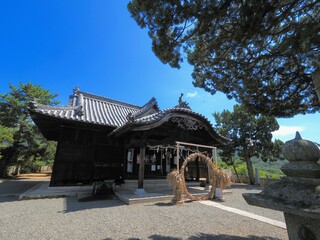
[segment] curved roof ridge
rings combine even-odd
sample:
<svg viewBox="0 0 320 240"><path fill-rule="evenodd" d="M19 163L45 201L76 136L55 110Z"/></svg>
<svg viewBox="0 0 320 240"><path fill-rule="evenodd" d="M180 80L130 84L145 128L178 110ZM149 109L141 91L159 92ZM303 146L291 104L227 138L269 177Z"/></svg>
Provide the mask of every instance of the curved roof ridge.
<svg viewBox="0 0 320 240"><path fill-rule="evenodd" d="M78 90L78 94L82 94L85 98L86 97L102 101L124 106L139 109L143 108L142 107L134 104L132 104L125 102L117 100L110 98L109 98L94 94Z"/></svg>
<svg viewBox="0 0 320 240"><path fill-rule="evenodd" d="M134 119L135 118L140 118L138 117L146 113L155 106L159 111L158 103L155 97L152 97L140 110L133 114Z"/></svg>
<svg viewBox="0 0 320 240"><path fill-rule="evenodd" d="M211 126L211 122L203 115L193 111L192 110L188 108L184 108L176 106L175 107L169 108L163 109L165 110L160 110L160 111L149 115L138 118L134 120L134 123L138 123L144 120L146 120L155 117L160 117L160 119L162 115L165 115L169 113L177 110L182 112L191 113L198 116L204 118Z"/></svg>
<svg viewBox="0 0 320 240"><path fill-rule="evenodd" d="M126 123L120 127L112 131L110 134L111 135L115 134L131 127L152 124L157 122L164 118L167 115L174 112L186 113L194 115L194 117L199 117L206 121L206 122L203 123L206 124L211 130L214 134L215 135L227 142L231 141L230 140L229 138L223 136L217 132L216 131L213 127L210 121L203 115L193 111L191 109L177 106L174 107L165 109L158 112L135 119Z"/></svg>

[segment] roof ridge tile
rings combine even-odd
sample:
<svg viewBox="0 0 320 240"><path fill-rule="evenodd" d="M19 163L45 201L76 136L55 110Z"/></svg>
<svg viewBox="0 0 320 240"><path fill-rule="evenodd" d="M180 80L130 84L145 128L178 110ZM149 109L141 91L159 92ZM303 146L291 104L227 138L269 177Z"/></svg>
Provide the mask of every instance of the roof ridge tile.
<svg viewBox="0 0 320 240"><path fill-rule="evenodd" d="M120 101L115 99L109 98L95 94L94 94L87 92L82 91L78 91L79 94L83 94L83 97L86 97L94 99L99 100L106 102L110 102L111 103L120 105L129 107L141 109L142 107L137 105L128 103L123 101Z"/></svg>

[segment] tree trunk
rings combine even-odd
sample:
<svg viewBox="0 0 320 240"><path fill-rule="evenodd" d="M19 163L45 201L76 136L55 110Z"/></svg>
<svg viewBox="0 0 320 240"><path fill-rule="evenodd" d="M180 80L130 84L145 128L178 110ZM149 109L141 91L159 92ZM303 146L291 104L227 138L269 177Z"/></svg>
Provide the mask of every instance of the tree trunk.
<svg viewBox="0 0 320 240"><path fill-rule="evenodd" d="M312 75L313 82L315 86L316 93L318 97L318 101L320 102L320 68L318 68ZM320 185L316 187L316 189L320 189ZM320 166L320 161L318 161L318 162Z"/></svg>
<svg viewBox="0 0 320 240"><path fill-rule="evenodd" d="M316 94L317 92L318 99L320 102L320 68L318 68L312 75L313 82L315 86Z"/></svg>
<svg viewBox="0 0 320 240"><path fill-rule="evenodd" d="M250 158L248 155L249 154L246 154L245 159L247 167L249 178L250 184L253 185L255 184L255 180L253 168L251 159Z"/></svg>
<svg viewBox="0 0 320 240"><path fill-rule="evenodd" d="M7 178L8 177L7 174L7 165L5 164L1 165L0 166L0 178Z"/></svg>
<svg viewBox="0 0 320 240"><path fill-rule="evenodd" d="M232 166L237 177L239 183L243 183L242 182L237 171L235 166L232 164Z"/></svg>

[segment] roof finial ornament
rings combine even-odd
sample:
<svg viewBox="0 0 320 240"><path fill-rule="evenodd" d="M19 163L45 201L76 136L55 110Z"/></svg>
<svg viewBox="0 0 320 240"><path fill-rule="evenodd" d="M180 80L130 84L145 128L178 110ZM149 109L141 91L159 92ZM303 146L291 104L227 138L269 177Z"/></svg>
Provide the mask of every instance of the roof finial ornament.
<svg viewBox="0 0 320 240"><path fill-rule="evenodd" d="M77 96L79 91L80 91L80 87L78 86L76 86L73 90L74 96Z"/></svg>
<svg viewBox="0 0 320 240"><path fill-rule="evenodd" d="M188 106L190 105L185 101L182 100L182 98L184 94L182 93L181 92L178 102L178 106L176 107L183 108L192 109Z"/></svg>
<svg viewBox="0 0 320 240"><path fill-rule="evenodd" d="M178 102L179 102L179 106L183 101L182 100L182 98L184 94L182 93L181 92Z"/></svg>
<svg viewBox="0 0 320 240"><path fill-rule="evenodd" d="M37 106L37 98L32 98L34 99L30 101L28 105L29 108L31 109L35 109Z"/></svg>
<svg viewBox="0 0 320 240"><path fill-rule="evenodd" d="M132 113L130 111L126 117L128 121L129 122L133 122L134 121L134 117Z"/></svg>
<svg viewBox="0 0 320 240"><path fill-rule="evenodd" d="M83 106L81 105L79 106L75 109L75 116L77 116L82 117L84 114Z"/></svg>

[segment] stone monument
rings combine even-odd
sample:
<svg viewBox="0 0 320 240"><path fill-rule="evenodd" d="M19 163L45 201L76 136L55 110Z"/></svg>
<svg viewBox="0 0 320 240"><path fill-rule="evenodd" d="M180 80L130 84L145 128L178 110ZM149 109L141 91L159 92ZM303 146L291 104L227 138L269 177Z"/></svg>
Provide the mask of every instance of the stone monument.
<svg viewBox="0 0 320 240"><path fill-rule="evenodd" d="M284 156L289 162L280 169L287 175L277 182L266 187L261 193L257 194L245 193L243 196L248 204L280 211L284 212L288 235L290 240L320 240L320 161L320 150L318 145L310 141L302 139L298 131L294 139L285 143L282 152Z"/></svg>

